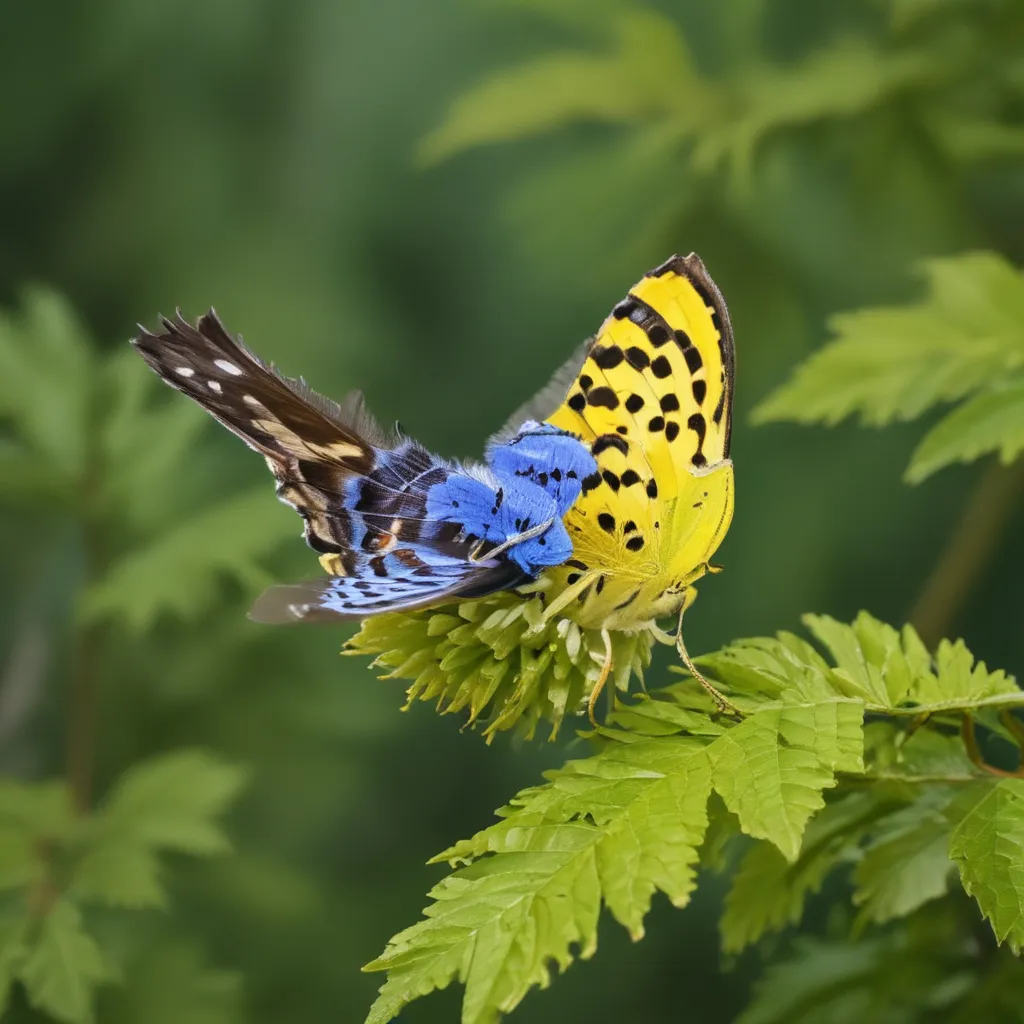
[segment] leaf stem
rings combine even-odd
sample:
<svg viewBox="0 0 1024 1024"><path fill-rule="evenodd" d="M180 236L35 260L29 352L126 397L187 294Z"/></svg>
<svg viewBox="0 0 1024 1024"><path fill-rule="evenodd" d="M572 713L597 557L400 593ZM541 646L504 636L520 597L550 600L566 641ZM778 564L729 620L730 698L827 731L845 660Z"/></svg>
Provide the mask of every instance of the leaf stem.
<svg viewBox="0 0 1024 1024"><path fill-rule="evenodd" d="M1007 467L993 460L976 484L939 560L925 584L910 615L910 620L928 648L933 649L950 631L962 607L992 556L1024 487L1024 459Z"/></svg>
<svg viewBox="0 0 1024 1024"><path fill-rule="evenodd" d="M961 725L961 734L968 756L974 765L988 774L1002 778L1024 778L1024 764L1019 765L1017 769L1012 771L1001 769L986 762L977 741L974 719L970 714L964 714Z"/></svg>

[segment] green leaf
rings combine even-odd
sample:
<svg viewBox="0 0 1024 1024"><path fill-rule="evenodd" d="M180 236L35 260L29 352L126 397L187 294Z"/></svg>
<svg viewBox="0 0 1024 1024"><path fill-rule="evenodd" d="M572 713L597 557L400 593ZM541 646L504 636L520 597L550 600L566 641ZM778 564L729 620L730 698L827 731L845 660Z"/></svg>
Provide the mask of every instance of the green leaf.
<svg viewBox="0 0 1024 1024"><path fill-rule="evenodd" d="M898 420L914 419L936 404L962 398L1002 380L1006 374L1024 365L1024 283L1019 272L996 253L978 252L924 263L929 293L923 301L899 307L867 309L834 317L830 325L838 337L796 370L792 379L760 404L754 414L755 423L788 420L804 423L821 422L831 425L856 412L865 424L879 426Z"/></svg>
<svg viewBox="0 0 1024 1024"><path fill-rule="evenodd" d="M835 785L834 771L862 771L862 704L836 700L822 704L790 706L763 710L745 720L708 746L708 755L714 770L714 786L729 809L737 816L745 833L772 842L790 862L796 859L807 820L824 805L822 790Z"/></svg>
<svg viewBox="0 0 1024 1024"><path fill-rule="evenodd" d="M955 462L970 463L986 453L997 451L1003 464L1012 463L1024 448L1024 380L1015 380L981 393L966 401L943 419L925 435L913 454L905 477L911 483L918 483L936 471Z"/></svg>
<svg viewBox="0 0 1024 1024"><path fill-rule="evenodd" d="M7 779L0 779L0 826L21 832L36 840L55 840L64 836L72 826L74 820L68 788L63 779L37 783L22 783Z"/></svg>
<svg viewBox="0 0 1024 1024"><path fill-rule="evenodd" d="M38 935L18 969L18 976L25 986L30 1003L35 1007L68 1024L85 1024L92 1020L92 1000L95 987L109 976L98 945L82 928L80 912L67 900L59 900L40 922Z"/></svg>
<svg viewBox="0 0 1024 1024"><path fill-rule="evenodd" d="M636 8L614 16L612 24L613 52L597 55L578 50L555 53L495 74L457 99L444 123L428 135L419 146L419 159L425 164L434 164L475 146L536 135L584 119L624 124L656 112L699 110L699 83L692 71L687 48L676 23L655 11Z"/></svg>
<svg viewBox="0 0 1024 1024"><path fill-rule="evenodd" d="M854 793L828 804L809 824L798 859L790 863L771 843L760 842L749 850L736 871L720 925L723 949L727 953L738 953L770 931L778 931L801 920L807 896L819 891L827 875L840 865L854 861L861 838L892 805L869 793Z"/></svg>
<svg viewBox="0 0 1024 1024"><path fill-rule="evenodd" d="M136 765L123 775L107 798L98 816L98 821L105 832L116 837L126 837L153 848L202 855L223 853L230 849L230 844L216 820L239 794L245 783L246 775L242 769L201 751L181 751L154 758Z"/></svg>
<svg viewBox="0 0 1024 1024"><path fill-rule="evenodd" d="M164 908L168 902L160 878L160 864L154 850L146 843L133 838L114 835L96 840L75 863L68 890L70 896L82 902L96 902L133 909Z"/></svg>
<svg viewBox="0 0 1024 1024"><path fill-rule="evenodd" d="M220 577L227 577L254 591L269 582L258 562L274 551L281 542L295 536L295 520L260 486L205 510L151 544L125 555L111 567L107 575L84 594L81 608L86 621L114 618L139 631L149 628L161 615L170 614L186 620L202 616L218 598Z"/></svg>
<svg viewBox="0 0 1024 1024"><path fill-rule="evenodd" d="M740 641L700 661L735 693L756 693L792 701L844 698L862 701L868 710L917 715L937 711L1024 703L1024 693L1004 671L989 672L983 662L976 662L962 641L941 641L933 659L911 626L906 626L900 632L862 612L851 625L823 616L805 615L804 622L834 660L831 666L810 644L790 634Z"/></svg>
<svg viewBox="0 0 1024 1024"><path fill-rule="evenodd" d="M927 789L915 803L891 815L886 819L855 869L854 878L856 889L854 903L863 907L862 918L879 924L908 915L927 902L947 894L952 867L949 854L951 820L943 813L953 794L943 787Z"/></svg>
<svg viewBox="0 0 1024 1024"><path fill-rule="evenodd" d="M825 704L765 708L726 731L706 720L700 736L638 736L627 742L612 741L601 753L548 774L547 784L526 790L500 812L503 820L439 855L437 860L474 862L436 886L424 920L396 936L368 970L388 970L389 976L368 1019L375 1024L392 1019L406 1003L457 978L465 982L464 1023L490 1021L518 1004L531 986L548 984L550 961L563 970L571 963L573 943L586 958L595 951L597 916L603 901L636 940L643 936L643 921L655 891L664 891L676 907L686 905L693 890L698 851L708 825L707 804L713 783L746 832L770 837L794 857L807 819L821 803L821 789L834 783L834 771L859 769L860 704L833 699Z"/></svg>
<svg viewBox="0 0 1024 1024"><path fill-rule="evenodd" d="M1024 779L1005 779L994 785L979 785L980 799L959 823L950 840L949 856L957 863L965 890L976 898L983 915L990 920L995 935L1000 942L1007 941L1016 954L1024 947Z"/></svg>
<svg viewBox="0 0 1024 1024"><path fill-rule="evenodd" d="M771 134L824 120L847 119L860 115L909 87L926 82L933 75L932 62L926 54L884 51L865 41L846 39L832 46L819 48L803 61L780 65L762 64L746 70L735 79L720 83L717 117L705 123L696 138L691 160L697 169L709 175L724 165L742 180L751 172L755 148Z"/></svg>
<svg viewBox="0 0 1024 1024"><path fill-rule="evenodd" d="M210 420L195 403L184 401L167 390L129 345L109 358L105 367L108 395L99 432L99 442L104 470L98 481L97 510L137 530L150 530L181 515L180 505L174 499L190 466L195 442Z"/></svg>
<svg viewBox="0 0 1024 1024"><path fill-rule="evenodd" d="M67 494L81 479L86 470L88 440L90 436L95 367L92 346L69 305L54 292L34 288L25 294L20 318L0 317L0 413L14 422L16 434L29 458L45 468L57 489Z"/></svg>

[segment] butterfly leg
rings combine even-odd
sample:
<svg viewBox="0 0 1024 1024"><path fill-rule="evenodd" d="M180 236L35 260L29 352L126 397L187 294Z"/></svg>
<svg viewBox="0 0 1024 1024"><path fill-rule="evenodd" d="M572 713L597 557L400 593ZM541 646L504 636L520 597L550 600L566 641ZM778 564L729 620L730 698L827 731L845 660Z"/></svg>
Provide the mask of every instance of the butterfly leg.
<svg viewBox="0 0 1024 1024"><path fill-rule="evenodd" d="M742 712L734 705L711 683L703 675L695 666L686 649L683 637L682 629L683 615L687 606L685 604L679 615L679 621L675 641L676 648L685 666L692 676L705 690L713 700L719 712L729 714L738 717L742 717Z"/></svg>
<svg viewBox="0 0 1024 1024"><path fill-rule="evenodd" d="M601 634L605 644L605 654L600 673L588 699L588 716L592 725L597 726L594 710L596 702L604 688L611 671L613 648L610 634L607 629L602 629Z"/></svg>

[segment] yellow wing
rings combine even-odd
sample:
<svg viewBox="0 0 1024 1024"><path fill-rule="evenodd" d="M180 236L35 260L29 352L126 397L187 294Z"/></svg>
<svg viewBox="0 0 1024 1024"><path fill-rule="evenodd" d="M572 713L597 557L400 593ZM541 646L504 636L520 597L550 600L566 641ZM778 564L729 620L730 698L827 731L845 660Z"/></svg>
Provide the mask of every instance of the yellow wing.
<svg viewBox="0 0 1024 1024"><path fill-rule="evenodd" d="M576 550L561 582L580 588L578 614L585 623L625 629L677 610L687 599L687 588L707 570L707 562L727 531L733 509L733 477L729 454L735 362L732 332L724 300L696 255L672 258L645 276L613 311L587 349L586 358L562 405L548 419L552 424L580 435L591 447L600 471L584 482L584 492L566 519Z"/></svg>

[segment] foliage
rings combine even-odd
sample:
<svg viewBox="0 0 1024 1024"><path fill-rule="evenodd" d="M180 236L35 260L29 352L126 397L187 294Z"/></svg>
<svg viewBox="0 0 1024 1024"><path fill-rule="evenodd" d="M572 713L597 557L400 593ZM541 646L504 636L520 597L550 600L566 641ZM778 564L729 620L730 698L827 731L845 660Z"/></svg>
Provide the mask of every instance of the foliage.
<svg viewBox="0 0 1024 1024"><path fill-rule="evenodd" d="M0 1006L5 1005L12 982L21 981L30 1002L56 1019L73 1023L92 1020L93 988L118 976L83 919L83 909L97 904L134 910L166 907L168 898L161 874L161 855L170 851L206 856L227 852L228 843L216 820L238 793L244 777L237 768L199 751L182 751L137 764L119 780L96 811L86 817L72 812L70 791L60 783L21 784L7 781L0 790L0 833L3 837L3 869L0 881L4 896L0 928L0 962L3 966Z"/></svg>
<svg viewBox="0 0 1024 1024"><path fill-rule="evenodd" d="M774 4L734 3L722 15L725 50L716 63L693 51L686 20L655 10L640 0L595 5L587 19L567 17L562 4L546 0L525 5L532 16L577 36L576 44L531 57L490 73L456 99L444 119L420 142L419 158L428 165L481 146L562 132L580 123L606 127L607 141L594 146L578 166L564 163L538 175L517 212L540 206L566 226L584 210L571 196L561 211L540 197L580 190L590 199L587 213L607 224L607 235L631 254L657 236L656 217L686 222L699 194L712 192L723 178L739 206L753 212L749 197L759 192L772 149L781 150L795 137L810 138L827 154L849 153L860 166L880 166L893 159L892 142L956 173L965 166L1024 154L1024 134L1011 112L1021 90L1013 44L1022 26L1020 10L1007 0L987 4L921 3L892 0L862 7L886 8L888 17L836 18L831 34L781 55L762 42L773 26ZM652 219L640 214L623 224L617 197L640 189L650 199Z"/></svg>
<svg viewBox="0 0 1024 1024"><path fill-rule="evenodd" d="M755 418L761 422L788 420L833 424L856 412L867 425L880 426L899 420L916 418L935 405L952 401L962 402L929 430L913 455L906 476L914 484L952 462L968 462L996 450L1004 464L1012 463L1024 447L1024 379L1019 375L1024 363L1024 277L997 254L980 252L926 262L924 269L930 290L925 300L903 307L865 309L832 317L831 328L838 337L799 368L792 380L759 405Z"/></svg>
<svg viewBox="0 0 1024 1024"><path fill-rule="evenodd" d="M655 891L664 892L678 908L689 902L701 845L708 831L708 798L716 791L743 834L753 841L736 871L723 922L723 948L733 952L801 918L806 898L838 867L855 867L853 901L866 921L903 917L944 894L953 861L984 915L993 917L996 935L1016 949L1024 882L1017 779L999 780L970 758L949 725L994 705L1021 706L1024 695L1012 680L975 662L962 643L943 643L932 660L910 626L900 632L862 613L851 626L809 615L806 624L831 657L791 633L734 644L702 661L744 713L740 722L721 718L692 681L675 684L617 712L597 754L548 773L545 784L525 790L499 812L500 821L434 858L460 867L435 887L424 920L397 935L369 970L388 970L388 979L367 1021L377 1024L393 1019L406 1003L456 979L466 984L462 1020L486 1023L515 1008L531 986L547 987L552 963L561 970L596 951L598 913L603 905L638 940ZM883 717L864 728L865 713Z"/></svg>
<svg viewBox="0 0 1024 1024"><path fill-rule="evenodd" d="M330 630L266 631L244 621L246 597L270 574L285 580L311 571L293 516L273 501L262 465L147 374L121 339L161 308L193 316L213 301L232 328L331 395L362 385L375 406L442 450L469 453L593 327L625 285L673 251L700 251L728 297L741 353L735 452L742 488L726 564L687 634L708 648L790 624L808 607L850 620L859 606L898 622L937 562L937 533L956 516L971 467L899 494L891 470L903 433L750 431L744 414L820 342L825 322L878 361L850 363L783 416L831 423L841 407L869 422L929 416L908 479L991 453L1008 463L1020 453L1020 368L1014 353L1024 208L1020 179L1023 8L1010 0L872 0L800 5L772 0L509 0L481 3L175 5L92 5L71 19L51 19L39 5L12 6L0 36L0 77L7 103L0 160L0 304L14 310L0 325L0 565L0 770L16 782L0 801L0 958L7 1024L95 1018L111 1024L356 1019L373 985L354 970L407 912L424 883L409 863L479 827L479 816L543 766L576 758L515 803L448 879L393 969L389 1000L466 975L469 1011L485 1016L585 950L602 904L645 942L631 951L608 921L601 940L622 970L593 971L540 997L552 1019L673 1019L683 992L690 1015L711 1022L1021 1020L1016 687L939 636L965 634L973 650L1019 674L1019 587L1012 506L972 530L971 573L956 576L946 626L927 629L929 655L910 633L811 618L815 647L789 635L735 645L702 663L747 696L758 729L711 718L698 690L643 665L654 696L621 704L599 733L571 748L498 742L486 750L418 707L402 717ZM358 640L389 674L427 650L411 690L496 732L564 722L590 683L589 637L549 634L550 668L516 689L509 669L485 701L504 641L448 608L456 622L411 617ZM865 708L862 773L815 768L801 727L768 720L772 702L788 710L806 685L818 704ZM749 752L786 751L810 787L729 788ZM673 771L689 743L702 763L684 817L649 816L671 806ZM469 942L479 895L513 930ZM232 856L220 822L245 764L251 788L230 823ZM569 880L589 900L559 933ZM717 971L708 934L718 916L727 970ZM81 315L46 291L23 288L30 280L56 281ZM416 1006L417 1020L450 1019L439 998ZM929 289L910 302L912 267L923 266ZM683 901L700 896L674 919L655 892ZM134 787L158 766L179 781ZM417 942L449 951L416 962ZM530 904L508 902L524 885L539 894ZM745 1014L749 977L768 959ZM154 48L191 59L153 62ZM649 844L629 852L633 826Z"/></svg>
<svg viewBox="0 0 1024 1024"><path fill-rule="evenodd" d="M166 612L198 616L218 599L217 576L227 573L251 582L257 563L281 538L280 523L247 495L226 501L187 526L165 533L180 510L179 495L188 488L191 444L203 420L181 403L156 403L152 381L140 362L121 353L105 357L91 344L65 303L51 292L28 292L20 316L0 318L0 407L9 428L3 448L5 470L0 493L12 505L27 501L54 521L77 516L88 562L81 580L81 613L71 625L81 644L98 645L102 628L145 629ZM227 853L231 848L218 820L243 787L244 771L210 752L182 749L135 762L112 783L98 808L88 806L93 771L89 712L79 706L71 726L69 778L33 783L5 780L0 786L0 1008L7 1007L14 984L23 986L28 1003L56 1020L77 1024L93 1019L96 987L120 979L118 946L92 924L97 907L124 911L167 910L170 900L164 876L168 853L206 857ZM100 684L93 665L81 664L71 701L93 701Z"/></svg>

